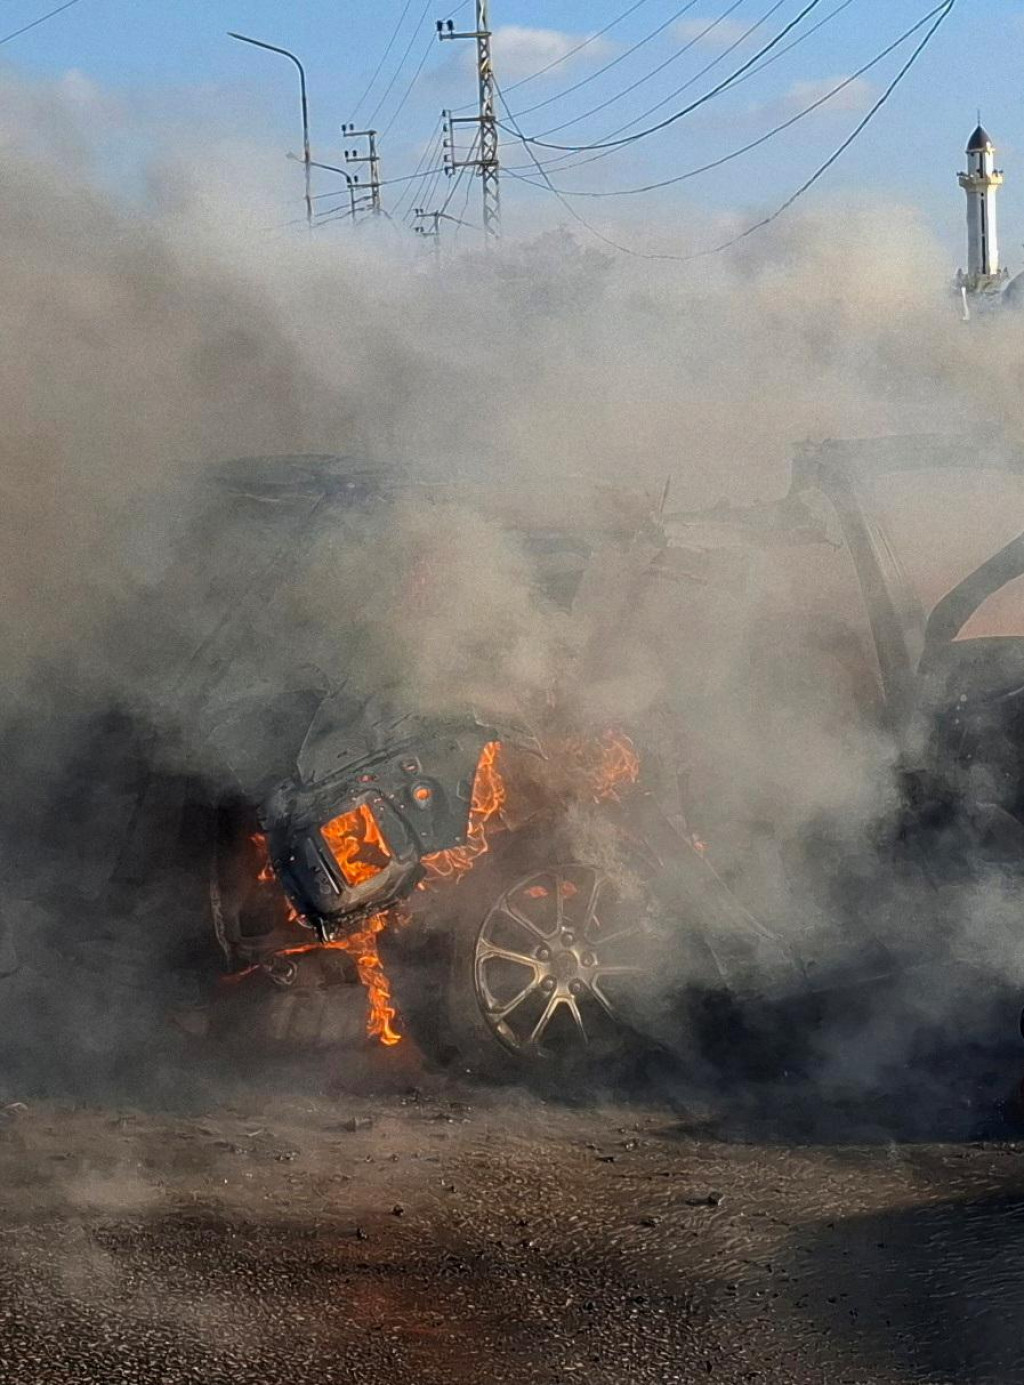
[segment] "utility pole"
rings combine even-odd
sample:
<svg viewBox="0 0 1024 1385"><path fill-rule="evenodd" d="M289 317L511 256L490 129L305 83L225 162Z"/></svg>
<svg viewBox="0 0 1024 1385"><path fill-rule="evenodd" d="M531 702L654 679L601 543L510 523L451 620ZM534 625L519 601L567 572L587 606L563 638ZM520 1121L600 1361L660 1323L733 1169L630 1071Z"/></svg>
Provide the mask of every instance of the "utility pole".
<svg viewBox="0 0 1024 1385"><path fill-rule="evenodd" d="M414 215L416 222L413 228L415 233L427 239L431 240L435 265L439 270L441 262L440 222L444 214L440 211L427 211L422 208L414 208ZM427 222L432 223L432 228L428 229Z"/></svg>
<svg viewBox="0 0 1024 1385"><path fill-rule="evenodd" d="M369 181L370 209L373 214L380 214L382 210L380 194L380 163L377 145L377 130L357 131L352 124L341 126L342 137L349 139L368 138L368 150L366 155L361 155L358 149L346 149L344 153L346 163L369 164Z"/></svg>
<svg viewBox="0 0 1024 1385"><path fill-rule="evenodd" d="M457 118L446 112L447 122L451 132L451 159L447 161L451 172L460 167L478 168L482 184L484 242L500 237L499 149L495 99L496 95L491 50L491 32L489 25L488 0L476 0L476 27L474 31L456 33L452 20L436 22L439 40L473 39L477 42L478 116ZM479 127L478 158L456 162L454 146L454 127L459 124L475 124Z"/></svg>
<svg viewBox="0 0 1024 1385"><path fill-rule="evenodd" d="M449 222L458 227L467 227L477 229L458 217L449 214L444 209L429 211L422 208L414 208L414 214L417 224L413 228L415 233L432 240L435 259L439 266L441 257L441 244L440 225L442 221Z"/></svg>

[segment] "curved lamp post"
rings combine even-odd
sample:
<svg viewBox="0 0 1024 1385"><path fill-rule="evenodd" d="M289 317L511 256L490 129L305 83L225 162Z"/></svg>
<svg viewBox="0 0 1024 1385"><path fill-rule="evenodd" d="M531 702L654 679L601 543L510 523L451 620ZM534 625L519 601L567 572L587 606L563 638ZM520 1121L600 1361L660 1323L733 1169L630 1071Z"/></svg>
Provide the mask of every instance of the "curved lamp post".
<svg viewBox="0 0 1024 1385"><path fill-rule="evenodd" d="M303 160L305 175L305 196L307 225L311 234L313 229L313 210L311 188L311 172L312 166L309 128L307 94L305 72L302 64L295 54L283 48L230 31L228 36L234 39L285 56L294 63L299 72L303 134Z"/></svg>

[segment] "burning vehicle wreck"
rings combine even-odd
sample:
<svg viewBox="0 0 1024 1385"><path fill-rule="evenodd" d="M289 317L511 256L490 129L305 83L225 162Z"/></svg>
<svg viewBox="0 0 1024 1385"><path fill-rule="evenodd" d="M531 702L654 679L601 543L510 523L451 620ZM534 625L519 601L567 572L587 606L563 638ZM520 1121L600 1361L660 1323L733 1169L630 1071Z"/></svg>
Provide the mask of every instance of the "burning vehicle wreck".
<svg viewBox="0 0 1024 1385"><path fill-rule="evenodd" d="M640 773L631 739L619 731L541 744L525 730L458 724L385 725L381 746L351 759L353 726L341 737L342 699L331 698L321 707L310 733L321 754L300 755L299 776L277 786L259 809L256 829L246 807L222 807L220 845L211 880L214 926L234 981L262 972L283 988L296 984L300 960L341 952L367 990L369 1035L388 1045L401 1037L389 977L409 979L398 991L403 1015L430 1056L453 1058L495 1073L499 1056L508 1063L565 1057L566 1046L612 1040L629 1011L621 988L643 973L641 940L650 930L637 889L629 899L608 868L575 858L562 818L574 809L605 810L605 826L614 834L619 874L627 852L638 861L641 846L614 824L610 809ZM383 729L359 707L358 729ZM557 798L545 782L552 767L557 777Z"/></svg>
<svg viewBox="0 0 1024 1385"><path fill-rule="evenodd" d="M799 452L788 491L779 502L678 513L637 493L589 488L529 507L495 487L422 483L332 457L246 460L221 468L170 572L161 610L203 610L202 630L188 623L176 693L177 763L188 765L206 905L194 912L192 949L219 958L219 976L202 1004L204 1032L230 1032L240 1013L267 1036L331 1045L359 1029L387 1046L410 1034L429 1058L496 1076L559 1071L598 1061L632 1037L687 1053L739 1031L767 1062L764 1015L827 1002L850 1008L921 966L923 928L950 937L962 893L997 879L1012 893L1024 864L1024 457L995 443L984 456L956 440L919 437L828 443ZM551 617L559 642L554 674L489 705L452 651L468 600L451 596L449 538L485 514L487 544L509 535L531 604ZM335 595L342 604L375 562L381 591L363 617L340 630L294 597L311 570L319 593L324 551L354 552ZM518 611L474 635L477 664L497 668ZM427 520L408 545L393 515L410 497ZM434 549L421 541L442 512L450 525ZM437 661L405 673L410 648ZM127 835L155 831L136 810Z"/></svg>
<svg viewBox="0 0 1024 1385"><path fill-rule="evenodd" d="M366 987L369 1034L393 1044L407 1025L427 1051L487 1071L518 1071L618 1043L624 1033L677 1029L693 1042L695 1000L728 994L731 1004L875 984L916 965L917 934L878 924L879 910L863 901L885 895L891 913L908 887L929 899L994 869L1015 874L1024 862L1024 635L1020 597L1024 562L1021 458L997 448L980 460L949 440L914 438L826 444L799 455L785 499L749 509L670 514L649 504L602 526L550 523L517 536L532 547L539 598L568 612L599 609L590 639L628 659L643 608L653 604L655 626L691 611L713 589L729 590L745 682L729 675L751 725L775 700L757 691L767 659L756 630L764 554L809 573L820 556L846 565L845 620L826 650L830 678L838 658L856 691L843 707L870 730L890 790L870 822L870 862L852 855L819 820L794 832L775 783L774 823L756 829L703 789L701 768L714 738L714 654L687 640L688 670L670 670L637 724L587 719L578 696L560 688L527 718L499 720L468 708L430 716L381 695L305 686L291 711L290 771L273 779L253 764L253 699L218 722L210 735L239 786L218 804L211 896L213 927L233 986L257 975L281 990L302 989L305 968L322 991L326 958L340 978ZM912 531L908 558L893 546L905 497L948 482L963 496L985 496L991 522L972 537L965 573L939 593L932 537ZM235 464L227 486L245 501L340 496L347 510L389 501L335 458L314 463ZM820 910L823 892L848 931L851 963L816 973L791 917ZM576 652L573 677L585 679L587 653Z"/></svg>

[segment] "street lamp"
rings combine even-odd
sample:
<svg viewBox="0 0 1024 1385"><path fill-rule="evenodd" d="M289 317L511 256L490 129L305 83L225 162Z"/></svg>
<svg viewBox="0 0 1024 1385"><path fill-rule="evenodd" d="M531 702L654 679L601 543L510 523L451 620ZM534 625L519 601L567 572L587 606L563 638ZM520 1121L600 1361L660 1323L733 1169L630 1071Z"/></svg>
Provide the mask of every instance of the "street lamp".
<svg viewBox="0 0 1024 1385"><path fill-rule="evenodd" d="M295 54L283 48L230 31L228 36L235 39L287 57L294 63L299 72L303 134L303 161L305 173L305 199L308 231L312 234L313 226L313 210L311 188L311 171L312 165L310 144L306 79L303 65Z"/></svg>

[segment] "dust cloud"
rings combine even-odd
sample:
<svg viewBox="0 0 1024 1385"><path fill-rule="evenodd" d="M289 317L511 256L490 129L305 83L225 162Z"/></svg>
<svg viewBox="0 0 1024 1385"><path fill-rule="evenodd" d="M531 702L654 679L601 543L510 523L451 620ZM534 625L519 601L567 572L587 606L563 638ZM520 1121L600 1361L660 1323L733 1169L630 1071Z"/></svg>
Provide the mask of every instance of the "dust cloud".
<svg viewBox="0 0 1024 1385"><path fill-rule="evenodd" d="M122 965L137 991L160 986L167 940L147 959L146 929L181 905L188 846L167 885L124 871L119 838L146 783L111 749L120 727L144 728L144 759L171 774L218 774L194 731L204 715L196 659L226 620L223 583L204 587L202 563L218 546L215 532L183 562L181 538L202 512L218 465L231 458L340 453L396 477L396 502L356 528L294 530L308 560L282 606L261 607L259 529L221 558L246 593L244 622L258 650L234 661L234 684L288 693L304 660L364 692L395 683L427 712L467 703L523 713L566 695L586 719L632 725L652 762L675 757L734 878L754 875L773 906L791 903L769 840L773 833L800 854L810 828L847 862L866 858L879 822L895 810L894 755L862 668L871 659L844 555L826 544L809 556L765 548L746 559L742 583L714 556L639 609L612 558L579 619L536 593L529 555L494 516L489 491L525 520L596 507L641 530L657 516L667 481L669 515L780 498L796 443L835 437L995 428L1014 441L1024 434L1019 327L1012 313L964 327L949 293L947 258L913 211L827 201L753 238L734 254L677 263L617 255L562 227L451 256L439 273L390 227L348 234L276 228L294 211L261 194L239 209L226 186L160 148L140 198L119 201L90 169L89 120L104 119L102 97L78 89L36 93L27 132L4 106L0 368L3 694L6 939L27 961L8 980L0 1040L22 1063L122 1071L156 1004L144 999L111 1016L108 990ZM828 1080L875 1082L880 1067L904 1058L915 1032L950 1021L963 989L928 986L899 1035L873 1017L853 1040L840 1026L821 1053ZM969 951L980 985L1024 983L1024 963L997 883L944 923L942 958ZM822 897L806 904L787 944L809 948L821 970L847 967L850 910ZM66 984L80 950L68 932L104 935L114 906L133 915L130 956L102 964L86 988ZM708 226L666 211L656 225L626 228L637 249L685 254L707 243ZM46 1025L76 1032L44 1057L26 1018L46 995ZM927 954L930 936L915 899L906 913Z"/></svg>

